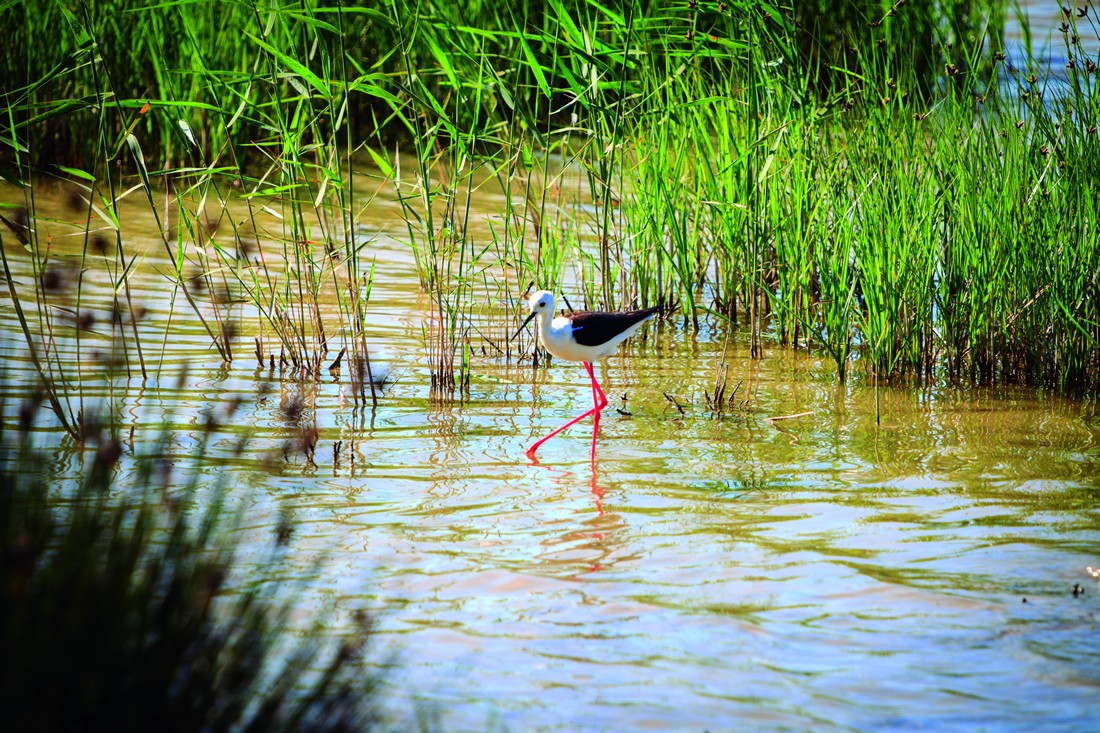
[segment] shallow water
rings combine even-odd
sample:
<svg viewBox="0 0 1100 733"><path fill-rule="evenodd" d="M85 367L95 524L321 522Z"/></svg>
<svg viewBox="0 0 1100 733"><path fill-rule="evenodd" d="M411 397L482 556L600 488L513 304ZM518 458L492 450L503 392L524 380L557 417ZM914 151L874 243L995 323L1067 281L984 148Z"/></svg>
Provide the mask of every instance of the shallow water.
<svg viewBox="0 0 1100 733"><path fill-rule="evenodd" d="M906 729L1086 730L1100 718L1100 585L1086 569L1100 566L1100 422L1096 403L1025 390L880 389L860 381L838 387L829 359L775 349L751 361L744 334L709 323L693 334L676 321L650 326L601 377L613 404L602 423L597 461L589 463L590 428L584 423L543 446L534 465L522 454L528 442L586 408L590 393L579 365L478 360L467 403L445 407L430 401L422 324L432 316L386 202L378 202L370 250L379 264L368 335L375 363L390 378L377 410L350 403L347 375L302 381L290 368L267 369L250 352L255 319L242 304L236 361L224 366L180 297L174 304L153 218L137 204L123 211L129 252L145 258L130 282L133 299L147 310L139 326L150 378L117 376L104 376L111 349L110 287L98 269L88 271L79 310L98 314L79 347L84 357L69 397L91 407L112 394L117 417L138 452L166 425L176 428L176 474L185 477L208 414L221 415L235 395L243 405L213 436L201 472L230 475L232 496L247 504L240 584L309 578L311 590L299 601L303 624L323 610L335 611L334 634L356 633L350 612L361 605L379 611L379 648L399 654L400 666L391 681L391 711L400 718L420 701L439 710L445 729L580 730L684 729L839 730ZM3 416L8 425L34 381L12 308L2 308ZM63 192L41 191L36 204L59 264L71 249ZM274 572L262 562L284 517L293 531L288 564ZM704 398L726 362L733 401L721 415L707 409ZM313 460L282 446L315 418L320 436ZM30 281L26 256L5 231L4 241L21 293ZM56 347L75 353L74 330L54 307ZM78 470L80 453L57 451L59 480ZM499 311L486 316L503 331L516 321ZM243 456L233 448L245 432L252 436Z"/></svg>
<svg viewBox="0 0 1100 733"><path fill-rule="evenodd" d="M1025 21L1032 41L1032 53L1036 59L1059 74L1067 59L1066 38L1061 31L1062 24L1067 23L1071 34L1075 28L1082 45L1081 51L1095 56L1100 46L1098 28L1095 12L1089 12L1082 18L1077 16L1077 12L1088 4L1081 2L1059 2L1055 0L1024 0L1018 3L1020 12L1019 17L1013 7L1009 5L1005 27L1005 39L1012 56L1019 58L1027 56ZM1090 6L1086 10L1096 10Z"/></svg>

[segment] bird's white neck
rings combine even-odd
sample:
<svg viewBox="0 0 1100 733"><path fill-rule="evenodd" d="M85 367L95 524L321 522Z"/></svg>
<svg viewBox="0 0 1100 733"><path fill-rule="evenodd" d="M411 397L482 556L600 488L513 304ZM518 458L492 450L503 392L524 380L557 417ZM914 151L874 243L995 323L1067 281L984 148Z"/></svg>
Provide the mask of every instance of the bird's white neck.
<svg viewBox="0 0 1100 733"><path fill-rule="evenodd" d="M554 318L554 313L549 311L542 311L537 314L536 319L540 333L548 333Z"/></svg>

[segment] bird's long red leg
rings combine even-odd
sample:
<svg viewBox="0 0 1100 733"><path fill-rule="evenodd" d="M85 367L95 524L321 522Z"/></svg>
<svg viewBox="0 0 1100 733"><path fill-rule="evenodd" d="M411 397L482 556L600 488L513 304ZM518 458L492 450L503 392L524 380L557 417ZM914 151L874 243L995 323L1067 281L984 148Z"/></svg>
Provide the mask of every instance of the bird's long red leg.
<svg viewBox="0 0 1100 733"><path fill-rule="evenodd" d="M595 406L574 418L532 444L526 451L527 456L533 458L538 448L547 441L588 416L598 412ZM584 361L584 363L591 376L591 365Z"/></svg>
<svg viewBox="0 0 1100 733"><path fill-rule="evenodd" d="M596 408L592 408L564 424L547 435L533 443L526 451L526 455L533 457L536 451L540 446L551 438L559 434L568 428L592 414L596 412Z"/></svg>
<svg viewBox="0 0 1100 733"><path fill-rule="evenodd" d="M594 388L594 400L595 406L569 421L537 441L530 446L525 453L528 456L533 458L535 453L540 446L551 438L559 434L568 428L587 417L594 414L597 416L597 426L599 412L606 404L606 399L595 380L592 370L591 364L587 362L583 362L591 378ZM599 402L596 399L597 390L600 398Z"/></svg>
<svg viewBox="0 0 1100 733"><path fill-rule="evenodd" d="M600 418L602 410L608 403L605 395L599 385L594 374L592 365L588 362L583 363L590 377L593 394L594 408L593 407L594 422L591 452L591 461L595 461L596 448Z"/></svg>
<svg viewBox="0 0 1100 733"><path fill-rule="evenodd" d="M595 379L592 375L591 367L589 367L589 373L592 378L592 390L594 406L593 411L594 419L590 457L594 464L596 452L596 447L600 421L602 407L599 400L598 386Z"/></svg>
<svg viewBox="0 0 1100 733"><path fill-rule="evenodd" d="M599 385L595 377L591 363L584 362L592 382L595 408L599 412L609 404L605 394Z"/></svg>

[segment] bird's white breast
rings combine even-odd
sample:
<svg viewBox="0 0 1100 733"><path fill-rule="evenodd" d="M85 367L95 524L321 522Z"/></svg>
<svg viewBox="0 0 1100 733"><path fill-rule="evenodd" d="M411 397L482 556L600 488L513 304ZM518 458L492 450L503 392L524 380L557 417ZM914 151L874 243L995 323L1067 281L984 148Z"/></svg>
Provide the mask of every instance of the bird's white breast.
<svg viewBox="0 0 1100 733"><path fill-rule="evenodd" d="M572 361L587 361L598 358L592 351L591 347L585 347L578 344L572 339L573 326L571 321L566 317L560 316L552 320L543 337L543 344L547 351L557 358Z"/></svg>
<svg viewBox="0 0 1100 733"><path fill-rule="evenodd" d="M560 316L550 321L548 326L540 335L544 348L556 358L573 361L584 361L591 362L612 356L616 353L620 344L640 328L647 318L633 325L604 343L588 346L577 343L573 336L574 324L568 317Z"/></svg>

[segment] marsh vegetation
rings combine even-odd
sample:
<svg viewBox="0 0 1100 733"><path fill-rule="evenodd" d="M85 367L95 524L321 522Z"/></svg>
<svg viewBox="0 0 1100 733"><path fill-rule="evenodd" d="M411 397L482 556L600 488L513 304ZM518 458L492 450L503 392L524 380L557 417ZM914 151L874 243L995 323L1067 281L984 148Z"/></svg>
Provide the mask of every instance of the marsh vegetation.
<svg viewBox="0 0 1100 733"><path fill-rule="evenodd" d="M717 548L750 547L736 562L816 584L814 571L777 558L803 550L852 594L905 588L893 601L936 617L929 592L997 604L1018 598L1007 575L983 576L976 548L952 588L950 554L981 528L1032 551L1015 557L1034 586L1056 593L1037 569L1051 554L1067 582L1094 531L1100 324L1098 17L1089 3L1056 8L1048 54L1019 7L951 0L933 3L581 2L445 3L81 2L8 3L0 16L12 39L0 49L0 240L4 271L5 462L14 462L20 404L43 405L32 432L58 438L49 480L71 488L82 481L71 456L100 454L98 412L106 410L121 437L112 475L132 476L135 456L169 430L168 455L208 482L217 467L256 491L256 524L274 531L290 503L310 555L328 540L348 564L382 532L382 578L405 578L397 547L433 561L417 569L436 601L406 601L431 642L404 627L415 653L467 667L433 645L471 618L487 621L510 572L559 603L555 582L660 554L663 538L679 536L715 562L732 593L766 594L765 602L703 593L704 603L633 582L607 589L625 634L656 632L626 607L754 625L799 612L773 586L734 574ZM509 342L530 288L551 288L571 308L620 309L671 303L674 310L627 349L610 391L624 445L601 466L576 463L567 441L553 457L569 469L517 468L525 431L538 432L539 405L578 400L529 337ZM808 726L832 694L855 705L854 726L891 718L831 689L820 697L762 707L782 725ZM694 562L664 556L663 588L706 575ZM750 709L752 696L704 704L680 674L671 684L702 710ZM465 617L447 607L443 567L480 591L458 592ZM923 578L896 545L931 536ZM570 711L551 674L527 696ZM511 655L503 652L486 693L502 705ZM975 685L1000 663L975 653L963 664ZM842 539L849 519L895 549ZM663 511L684 504L710 519L689 527ZM774 669L759 678L768 699L790 679ZM532 654L559 671L568 664L539 642ZM640 680L610 680L629 707ZM304 562L329 581L338 597L364 594ZM761 528L737 511L747 502L768 517ZM990 484L1004 490L1010 508L996 512ZM708 657L706 648L681 638L691 660ZM1035 644L1061 654L1045 625ZM394 581L403 593L429 592L413 581ZM496 649L483 625L473 646ZM628 516L645 539L632 551ZM917 659L917 643L900 645L900 657ZM553 518L532 524L515 507ZM936 698L937 671L920 693ZM1049 699L1078 699L1070 684ZM885 604L872 612L887 635ZM234 452L246 432L256 450ZM496 542L517 554L494 560ZM971 629L961 610L948 622ZM474 688L451 702L477 702Z"/></svg>

